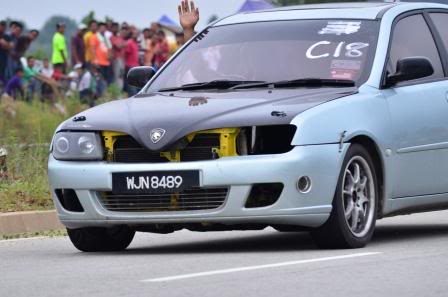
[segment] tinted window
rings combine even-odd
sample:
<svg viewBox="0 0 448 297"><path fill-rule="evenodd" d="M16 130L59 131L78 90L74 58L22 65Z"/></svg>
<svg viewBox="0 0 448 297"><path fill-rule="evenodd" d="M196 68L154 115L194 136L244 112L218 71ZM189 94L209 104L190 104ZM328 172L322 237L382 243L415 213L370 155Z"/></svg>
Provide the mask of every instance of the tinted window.
<svg viewBox="0 0 448 297"><path fill-rule="evenodd" d="M448 51L448 13L433 13L432 12L431 17L439 32L444 44L445 47Z"/></svg>
<svg viewBox="0 0 448 297"><path fill-rule="evenodd" d="M438 53L436 45L428 26L422 15L412 15L414 16L406 17L398 22L394 29L392 43L390 53L390 59L388 67L388 72L391 73L395 72L395 68L399 59L416 56L426 57L430 60L434 69L434 74L422 80L442 78L444 77L442 65L440 57Z"/></svg>
<svg viewBox="0 0 448 297"><path fill-rule="evenodd" d="M201 40L197 39L178 55L156 79L149 88L150 92L165 88L176 87L186 84L217 80L274 81L308 78L341 79L353 80L360 84L368 78L375 50L378 33L379 22L366 20L300 20L296 21L280 21L229 25L210 28Z"/></svg>

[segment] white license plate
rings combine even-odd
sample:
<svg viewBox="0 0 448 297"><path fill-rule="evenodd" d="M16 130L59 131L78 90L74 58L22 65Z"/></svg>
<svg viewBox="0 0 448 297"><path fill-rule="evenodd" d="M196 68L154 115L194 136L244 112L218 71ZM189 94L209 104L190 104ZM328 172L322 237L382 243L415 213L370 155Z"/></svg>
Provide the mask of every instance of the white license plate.
<svg viewBox="0 0 448 297"><path fill-rule="evenodd" d="M199 187L199 171L174 171L128 172L112 173L112 183L113 187L112 192L115 194L134 194L157 193L173 193L194 187Z"/></svg>

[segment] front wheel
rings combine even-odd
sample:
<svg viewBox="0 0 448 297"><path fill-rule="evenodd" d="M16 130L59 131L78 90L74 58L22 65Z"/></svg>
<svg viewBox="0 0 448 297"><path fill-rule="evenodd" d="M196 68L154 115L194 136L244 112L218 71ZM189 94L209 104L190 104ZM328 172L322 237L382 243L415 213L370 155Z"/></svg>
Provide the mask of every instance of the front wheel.
<svg viewBox="0 0 448 297"><path fill-rule="evenodd" d="M126 226L116 226L109 228L94 227L75 229L67 229L68 236L75 247L79 250L85 252L108 252L125 250L131 243L135 234L135 231L130 229Z"/></svg>
<svg viewBox="0 0 448 297"><path fill-rule="evenodd" d="M362 146L358 144L352 144L347 153L342 166L333 202L333 207L330 217L326 223L318 229L314 230L311 234L317 245L324 248L360 248L365 246L370 240L374 231L377 215L379 189L374 165L368 151Z"/></svg>

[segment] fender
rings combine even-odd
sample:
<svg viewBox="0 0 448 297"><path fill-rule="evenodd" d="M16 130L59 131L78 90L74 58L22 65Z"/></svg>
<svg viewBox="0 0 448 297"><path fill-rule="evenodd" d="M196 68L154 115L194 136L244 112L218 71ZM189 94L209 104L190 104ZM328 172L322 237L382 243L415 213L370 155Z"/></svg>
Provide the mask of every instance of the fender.
<svg viewBox="0 0 448 297"><path fill-rule="evenodd" d="M297 132L293 139L292 144L296 146L318 145L336 143L348 143L357 136L364 136L370 138L376 145L379 152L382 163L384 178L384 187L383 192L384 202L383 209L387 209L388 202L392 189L390 185L394 184L393 177L387 174L394 165L394 157L393 152L394 144L390 113L387 102L384 96L380 93L378 89L366 86L362 86L357 94L352 95L322 104L304 112L296 116L291 123L297 126ZM341 150L340 157L342 161L345 156L345 151Z"/></svg>
<svg viewBox="0 0 448 297"><path fill-rule="evenodd" d="M322 104L303 112L292 119L291 124L298 126L297 132L293 139L292 144L296 146L303 145L334 143L340 143L341 133L345 132L344 142L360 135L364 135L373 139L381 150L392 147L393 141L393 137L391 129L391 119L386 99L377 89L370 87L364 86L359 89L359 93ZM386 139L382 144L379 140L378 135L381 135L381 139Z"/></svg>

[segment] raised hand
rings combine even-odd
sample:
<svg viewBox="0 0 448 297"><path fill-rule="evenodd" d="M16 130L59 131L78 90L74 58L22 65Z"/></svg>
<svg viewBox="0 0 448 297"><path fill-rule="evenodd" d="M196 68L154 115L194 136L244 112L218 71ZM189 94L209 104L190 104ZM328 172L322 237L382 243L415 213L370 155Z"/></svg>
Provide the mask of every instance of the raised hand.
<svg viewBox="0 0 448 297"><path fill-rule="evenodd" d="M193 36L195 27L197 24L199 20L199 9L195 7L194 1L190 1L190 3L186 0L182 0L180 6L179 4L178 8L180 23L184 31L185 39L187 40L191 38Z"/></svg>

